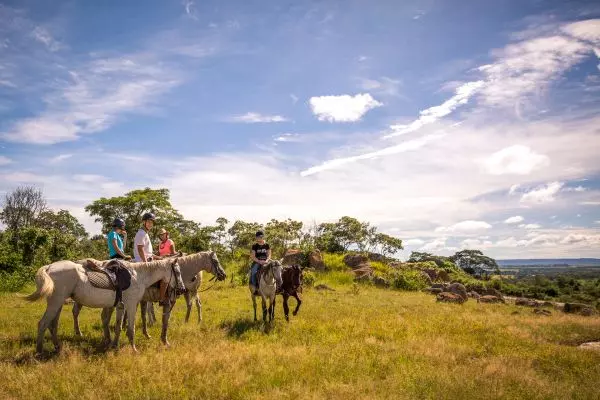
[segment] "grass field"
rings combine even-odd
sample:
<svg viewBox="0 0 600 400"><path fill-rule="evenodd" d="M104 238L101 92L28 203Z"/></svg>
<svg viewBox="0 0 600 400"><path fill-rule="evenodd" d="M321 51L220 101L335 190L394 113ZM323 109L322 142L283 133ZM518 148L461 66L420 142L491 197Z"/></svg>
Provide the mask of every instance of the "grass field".
<svg viewBox="0 0 600 400"><path fill-rule="evenodd" d="M424 294L384 290L368 287L334 286L336 291L305 290L303 307L297 317L285 323L279 299L275 324L271 327L252 322L252 308L246 287L229 287L223 283L219 289L203 293L204 323L183 323L184 305L178 301L170 330L171 348L164 348L159 341L159 326L151 327L152 339L143 339L139 326L135 333L140 354L131 354L125 334L120 351L101 352L98 348L101 336L99 310L84 309L81 316L83 339L75 339L72 326L71 305L64 306L60 326L63 349L60 355L35 359L34 354L35 328L46 302L29 304L12 294L0 294L3 306L0 310L0 399L50 398L54 399L181 398L220 398L225 399L260 398L316 398L350 399L369 398L420 399L600 399L600 352L578 349L576 345L585 341L600 340L600 318L590 318L553 313L550 317L535 315L528 309L505 305L484 305L470 301L463 305L436 304L434 297ZM46 350L53 348L48 340Z"/></svg>

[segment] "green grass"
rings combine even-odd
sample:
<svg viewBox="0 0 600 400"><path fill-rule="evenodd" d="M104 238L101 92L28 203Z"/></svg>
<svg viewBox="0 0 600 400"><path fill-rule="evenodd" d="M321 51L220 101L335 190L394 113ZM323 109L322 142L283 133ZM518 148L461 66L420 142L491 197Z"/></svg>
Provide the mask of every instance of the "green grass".
<svg viewBox="0 0 600 400"><path fill-rule="evenodd" d="M597 399L600 373L600 353L578 349L574 345L589 340L600 340L600 319L553 313L552 317L536 316L528 309L505 305L484 305L470 301L463 305L435 304L435 297L420 293L383 290L364 285L355 291L337 274L317 275L317 282L328 282L336 291L304 290L304 303L299 315L287 323L283 319L280 299L275 323L271 326L252 322L251 305L246 287L230 287L224 283L202 294L205 321L183 324L184 306L178 302L170 329L171 349L159 345L159 327L151 327L152 339L144 339L138 329L136 337L140 354L131 354L125 337L120 351L97 351L100 336L100 310L84 309L81 316L84 339L74 339L70 304L64 307L59 330L64 349L59 356L36 359L33 353L36 324L44 309L45 303L27 303L12 294L0 294L3 306L0 310L0 398L97 399L148 398L294 399L299 398L367 399L374 398L407 399Z"/></svg>
<svg viewBox="0 0 600 400"><path fill-rule="evenodd" d="M329 271L346 271L350 268L344 263L344 254L334 253L322 253L323 262Z"/></svg>

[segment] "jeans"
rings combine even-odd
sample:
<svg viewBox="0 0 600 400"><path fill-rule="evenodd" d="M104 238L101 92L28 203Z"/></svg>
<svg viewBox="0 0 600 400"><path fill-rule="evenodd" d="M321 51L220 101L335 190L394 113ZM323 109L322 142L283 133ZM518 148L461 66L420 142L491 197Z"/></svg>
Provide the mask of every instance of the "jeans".
<svg viewBox="0 0 600 400"><path fill-rule="evenodd" d="M258 286L258 282L256 282L256 275L260 266L261 265L257 263L253 263L251 267L250 280L250 284L251 284L256 287Z"/></svg>

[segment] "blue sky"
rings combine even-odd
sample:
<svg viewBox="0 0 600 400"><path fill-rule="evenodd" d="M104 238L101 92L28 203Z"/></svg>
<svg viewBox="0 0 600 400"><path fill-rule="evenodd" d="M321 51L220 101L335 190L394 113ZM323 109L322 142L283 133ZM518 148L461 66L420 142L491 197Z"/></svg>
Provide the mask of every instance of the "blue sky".
<svg viewBox="0 0 600 400"><path fill-rule="evenodd" d="M6 192L24 183L43 187L51 206L70 209L93 233L99 229L82 208L95 199L147 186L170 188L174 205L187 217L208 224L221 216L266 222L272 218L294 218L312 224L350 215L372 222L382 230L405 240L406 256L412 249L447 254L462 248L479 248L496 257L600 256L600 65L600 7L593 2L535 1L265 1L215 2L157 0L120 2L0 1L0 191Z"/></svg>

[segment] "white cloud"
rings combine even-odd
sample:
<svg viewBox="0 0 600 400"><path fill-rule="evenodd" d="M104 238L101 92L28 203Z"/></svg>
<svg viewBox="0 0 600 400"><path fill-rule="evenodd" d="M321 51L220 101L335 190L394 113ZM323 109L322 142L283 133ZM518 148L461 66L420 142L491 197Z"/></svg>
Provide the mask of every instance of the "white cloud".
<svg viewBox="0 0 600 400"><path fill-rule="evenodd" d="M515 224L524 221L524 218L521 216L512 216L514 217L510 217L505 220L504 223L509 224Z"/></svg>
<svg viewBox="0 0 600 400"><path fill-rule="evenodd" d="M59 50L64 47L60 42L54 39L48 30L38 25L31 33L32 37L39 42L44 44L50 51L54 52Z"/></svg>
<svg viewBox="0 0 600 400"><path fill-rule="evenodd" d="M284 133L280 135L275 137L274 140L276 142L299 142L300 140L300 135L296 133Z"/></svg>
<svg viewBox="0 0 600 400"><path fill-rule="evenodd" d="M521 145L514 145L500 150L489 156L484 162L485 167L490 174L495 175L513 174L516 175L527 175L538 169L545 167L549 164L549 158L545 155L537 154L528 147Z"/></svg>
<svg viewBox="0 0 600 400"><path fill-rule="evenodd" d="M522 224L518 226L520 227L518 228L528 229L530 230L542 228L541 227L539 224Z"/></svg>
<svg viewBox="0 0 600 400"><path fill-rule="evenodd" d="M1 156L0 154L0 166L8 165L8 164L12 163L12 160L9 158L5 156Z"/></svg>
<svg viewBox="0 0 600 400"><path fill-rule="evenodd" d="M279 115L263 115L259 113L251 112L242 115L234 116L229 119L230 122L249 123L270 123L285 122L289 120L284 117Z"/></svg>
<svg viewBox="0 0 600 400"><path fill-rule="evenodd" d="M596 45L600 45L600 19L591 19L568 24L563 26L562 29L564 32L577 38L591 43Z"/></svg>
<svg viewBox="0 0 600 400"><path fill-rule="evenodd" d="M492 241L479 239L474 239L470 238L472 239L467 239L463 240L461 244L461 248L466 249L483 249L489 247L493 245Z"/></svg>
<svg viewBox="0 0 600 400"><path fill-rule="evenodd" d="M439 227L434 230L437 232L462 233L477 232L475 231L486 230L492 228L492 225L484 221L466 220L447 227Z"/></svg>
<svg viewBox="0 0 600 400"><path fill-rule="evenodd" d="M195 11L195 2L192 0L183 0L182 3L184 7L187 16L188 16L194 19L197 19Z"/></svg>
<svg viewBox="0 0 600 400"><path fill-rule="evenodd" d="M512 195L516 193L516 192L520 187L520 185L519 184L515 184L511 186L509 190L509 195Z"/></svg>
<svg viewBox="0 0 600 400"><path fill-rule="evenodd" d="M6 132L0 134L3 139L15 142L38 144L50 144L75 140L81 135L102 131L114 124L122 114L133 113L148 113L150 108L159 96L180 83L173 71L164 68L152 57L141 55L127 56L93 60L84 66L70 73L70 80L45 98L47 109L39 115L18 121Z"/></svg>
<svg viewBox="0 0 600 400"><path fill-rule="evenodd" d="M309 103L312 111L320 121L339 122L354 122L358 121L370 110L382 106L383 104L374 99L371 95L367 93L352 95L310 97Z"/></svg>
<svg viewBox="0 0 600 400"><path fill-rule="evenodd" d="M58 163L71 158L74 155L72 154L62 154L60 155L59 155L50 159L50 162L53 163Z"/></svg>
<svg viewBox="0 0 600 400"><path fill-rule="evenodd" d="M456 248L447 246L446 241L448 240L445 238L438 238L424 244L421 248L417 250L424 252L432 252L451 251L456 250Z"/></svg>
<svg viewBox="0 0 600 400"><path fill-rule="evenodd" d="M401 135L418 130L425 125L430 124L449 114L461 105L466 104L471 96L477 92L483 85L484 81L476 81L474 82L467 82L456 89L455 95L441 105L428 108L420 112L420 117L416 120L407 125L393 125L389 127L393 132L383 137L385 138L389 138Z"/></svg>
<svg viewBox="0 0 600 400"><path fill-rule="evenodd" d="M413 239L403 240L403 245L406 246L419 246L425 243L425 241L421 239L417 238L411 238Z"/></svg>
<svg viewBox="0 0 600 400"><path fill-rule="evenodd" d="M375 79L362 79L359 84L359 87L364 90L383 96L397 97L400 96L400 91L401 81L387 77L382 77L377 80Z"/></svg>
<svg viewBox="0 0 600 400"><path fill-rule="evenodd" d="M564 188L563 191L566 192L585 192L587 189L585 187L581 186L576 186L578 187L572 187Z"/></svg>
<svg viewBox="0 0 600 400"><path fill-rule="evenodd" d="M528 203L546 203L554 201L556 196L564 185L564 183L556 181L558 182L552 182L542 186L536 188L530 191L523 194L521 198L521 202Z"/></svg>
<svg viewBox="0 0 600 400"><path fill-rule="evenodd" d="M333 159L326 162L320 165L312 167L301 172L301 176L308 176L322 171L340 167L347 164L353 163L357 161L371 159L386 155L402 153L409 151L416 150L424 146L429 142L440 138L444 136L443 134L439 134L435 135L429 135L422 138L408 141L376 151L356 156Z"/></svg>

